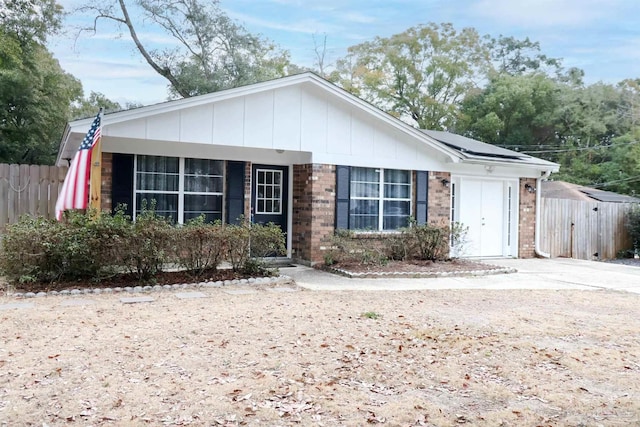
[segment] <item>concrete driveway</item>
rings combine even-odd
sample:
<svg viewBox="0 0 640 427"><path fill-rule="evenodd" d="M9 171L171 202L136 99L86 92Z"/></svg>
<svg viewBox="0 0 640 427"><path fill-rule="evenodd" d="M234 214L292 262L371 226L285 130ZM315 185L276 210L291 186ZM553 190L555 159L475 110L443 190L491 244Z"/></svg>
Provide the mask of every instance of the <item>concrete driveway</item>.
<svg viewBox="0 0 640 427"><path fill-rule="evenodd" d="M605 289L632 292L640 294L640 267L600 262L560 258L554 259L497 259L483 260L483 262L517 269L517 273L468 277L422 278L380 278L376 279L360 278L348 278L301 266L281 268L280 273L292 277L300 287L315 290L399 290L452 289L511 289L592 290Z"/></svg>

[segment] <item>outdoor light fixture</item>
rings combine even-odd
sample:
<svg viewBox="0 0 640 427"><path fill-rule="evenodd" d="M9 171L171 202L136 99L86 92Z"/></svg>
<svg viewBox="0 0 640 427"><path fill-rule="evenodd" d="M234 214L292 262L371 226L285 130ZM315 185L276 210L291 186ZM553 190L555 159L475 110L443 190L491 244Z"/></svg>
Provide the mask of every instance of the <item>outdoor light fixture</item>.
<svg viewBox="0 0 640 427"><path fill-rule="evenodd" d="M529 192L530 193L535 193L536 189L536 188L532 186L528 183L527 182L524 186L525 190Z"/></svg>
<svg viewBox="0 0 640 427"><path fill-rule="evenodd" d="M449 187L449 185L450 181L445 178L441 179L441 184L445 187Z"/></svg>

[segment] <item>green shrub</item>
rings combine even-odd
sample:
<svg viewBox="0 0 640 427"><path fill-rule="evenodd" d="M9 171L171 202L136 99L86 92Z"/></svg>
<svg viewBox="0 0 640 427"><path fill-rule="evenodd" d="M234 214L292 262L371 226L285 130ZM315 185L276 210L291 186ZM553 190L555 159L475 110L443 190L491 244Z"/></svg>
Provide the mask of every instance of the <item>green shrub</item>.
<svg viewBox="0 0 640 427"><path fill-rule="evenodd" d="M427 224L417 225L413 221L409 227L401 229L399 234L393 235L386 239L386 244L387 252L390 258L400 260L413 259L422 260L441 261L449 259L451 254L455 257L460 255L466 242L466 238L467 228L458 223L454 223L452 227L440 227Z"/></svg>
<svg viewBox="0 0 640 427"><path fill-rule="evenodd" d="M355 263L367 265L384 265L389 261L383 243L378 239L367 236L357 237L352 230L336 230L330 242L330 249L325 253L324 258L325 264L329 265L335 263Z"/></svg>
<svg viewBox="0 0 640 427"><path fill-rule="evenodd" d="M280 226L273 223L269 223L267 224L252 224L250 228L250 249L251 257L260 258L278 256L286 256L286 247L285 236L280 227Z"/></svg>
<svg viewBox="0 0 640 427"><path fill-rule="evenodd" d="M58 222L41 218L35 218L24 216L16 223L8 225L5 233L2 237L2 250L0 254L0 268L3 274L10 282L35 281L49 281L54 280L61 275L52 256L51 251L53 247L51 238Z"/></svg>
<svg viewBox="0 0 640 427"><path fill-rule="evenodd" d="M122 264L131 272L137 275L139 280L148 280L158 273L162 271L163 265L169 261L175 253L175 248L173 243L175 235L168 219L157 215L153 209L145 209L136 217L136 221L132 225L132 231L124 240Z"/></svg>
<svg viewBox="0 0 640 427"><path fill-rule="evenodd" d="M633 205L629 210L626 216L625 225L630 237L634 252L636 253L640 252L640 205Z"/></svg>
<svg viewBox="0 0 640 427"><path fill-rule="evenodd" d="M227 249L225 252L225 258L231 265L233 271L239 272L250 257L250 225L245 222L238 225L228 225L224 227L224 237L227 244Z"/></svg>
<svg viewBox="0 0 640 427"><path fill-rule="evenodd" d="M451 227L439 227L426 224L418 226L413 220L410 226L402 229L395 233L386 233L382 235L357 235L351 230L337 230L330 243L331 248L324 254L325 265L331 265L337 263L355 263L367 265L384 265L390 260L423 260L442 261L450 258L450 254L455 257L460 255L466 242L467 229L460 224L456 223Z"/></svg>
<svg viewBox="0 0 640 427"><path fill-rule="evenodd" d="M225 238L227 243L226 260L231 264L233 271L242 272L246 274L254 274L251 272L266 272L266 268L261 258L286 254L285 236L280 227L272 223L264 225L258 224L252 224L248 222L244 222L238 225L229 225L225 226Z"/></svg>
<svg viewBox="0 0 640 427"><path fill-rule="evenodd" d="M226 235L220 222L212 224L204 222L204 216L200 216L189 221L183 227L177 227L173 230L174 238L174 259L177 265L186 270L195 277L200 277L204 272L217 268L221 261L227 248Z"/></svg>
<svg viewBox="0 0 640 427"><path fill-rule="evenodd" d="M97 215L92 212L87 214L76 212L68 212L65 216L65 222L23 216L18 223L9 226L3 237L2 251L0 253L0 268L11 282L49 282L60 280L92 279L96 280L114 274L121 262L123 238L129 233L130 226L122 213L112 216L105 213Z"/></svg>

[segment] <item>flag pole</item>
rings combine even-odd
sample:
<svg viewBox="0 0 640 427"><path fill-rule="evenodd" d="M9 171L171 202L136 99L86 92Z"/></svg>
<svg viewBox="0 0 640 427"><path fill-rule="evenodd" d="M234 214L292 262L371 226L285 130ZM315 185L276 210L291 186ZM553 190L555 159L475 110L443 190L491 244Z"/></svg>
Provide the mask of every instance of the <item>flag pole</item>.
<svg viewBox="0 0 640 427"><path fill-rule="evenodd" d="M89 188L90 192L89 207L95 211L97 215L101 209L101 194L102 172L102 136L94 143L91 153L90 183ZM100 108L100 115L102 115L103 108Z"/></svg>

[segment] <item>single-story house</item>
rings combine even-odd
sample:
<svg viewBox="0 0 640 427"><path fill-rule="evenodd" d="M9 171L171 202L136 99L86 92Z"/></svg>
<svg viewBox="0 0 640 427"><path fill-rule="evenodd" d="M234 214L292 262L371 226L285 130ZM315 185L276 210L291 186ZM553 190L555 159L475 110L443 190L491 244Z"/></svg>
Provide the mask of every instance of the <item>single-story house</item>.
<svg viewBox="0 0 640 427"><path fill-rule="evenodd" d="M243 216L256 223L277 222L287 234L287 256L308 263L321 262L329 239L337 229L351 229L364 234L393 232L414 217L418 223L448 225L455 220L469 227L465 255L473 257L534 257L536 252L536 222L539 193L534 192L540 181L559 168L556 164L449 133L416 129L310 72L256 84L105 115L102 121L102 209L111 209L124 202L135 219L145 199L156 199L156 210L180 223L201 214L231 223ZM60 147L56 164L64 165L72 158L90 125L91 118L68 123Z"/></svg>

